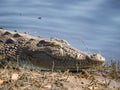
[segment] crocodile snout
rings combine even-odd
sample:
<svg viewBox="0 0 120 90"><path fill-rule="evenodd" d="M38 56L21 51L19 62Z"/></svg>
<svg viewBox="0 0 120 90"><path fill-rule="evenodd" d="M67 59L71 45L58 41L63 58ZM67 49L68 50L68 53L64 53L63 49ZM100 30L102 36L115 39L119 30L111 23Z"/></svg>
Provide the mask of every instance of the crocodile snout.
<svg viewBox="0 0 120 90"><path fill-rule="evenodd" d="M91 54L89 58L92 60L102 62L104 63L105 62L105 58L100 54L92 54L92 56Z"/></svg>

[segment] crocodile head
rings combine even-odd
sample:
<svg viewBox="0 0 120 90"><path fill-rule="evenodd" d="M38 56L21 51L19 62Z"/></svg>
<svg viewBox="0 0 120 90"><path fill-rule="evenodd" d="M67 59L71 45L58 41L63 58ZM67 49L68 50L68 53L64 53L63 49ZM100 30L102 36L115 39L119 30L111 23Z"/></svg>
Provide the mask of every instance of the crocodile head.
<svg viewBox="0 0 120 90"><path fill-rule="evenodd" d="M105 58L100 54L93 54L89 56L88 55L88 59L94 62L99 63L101 64L105 62Z"/></svg>

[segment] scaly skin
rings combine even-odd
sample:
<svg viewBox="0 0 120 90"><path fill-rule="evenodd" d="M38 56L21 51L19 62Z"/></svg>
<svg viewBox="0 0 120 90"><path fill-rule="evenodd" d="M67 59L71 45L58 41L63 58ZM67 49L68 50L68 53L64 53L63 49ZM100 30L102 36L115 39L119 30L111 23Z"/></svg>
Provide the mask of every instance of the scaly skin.
<svg viewBox="0 0 120 90"><path fill-rule="evenodd" d="M56 70L60 70L64 71L68 69L71 70L75 70L75 72L78 68L81 69L86 68L90 68L94 66L102 65L105 61L105 58L99 54L94 54L90 55L86 53L84 53L76 49L75 49L68 44L69 43L64 40L62 40L54 38L47 39L45 38L31 36L25 33L24 34L22 33L14 32L1 29L0 30L0 59L5 59L3 58L16 60L16 56L19 56L19 60L29 60L33 65L44 68L49 69L53 68Z"/></svg>

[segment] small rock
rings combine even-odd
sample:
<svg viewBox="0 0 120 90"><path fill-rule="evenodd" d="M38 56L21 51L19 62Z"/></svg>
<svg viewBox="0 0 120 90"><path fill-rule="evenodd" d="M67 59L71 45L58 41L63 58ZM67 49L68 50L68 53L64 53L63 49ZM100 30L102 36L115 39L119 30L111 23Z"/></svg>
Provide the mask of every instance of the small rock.
<svg viewBox="0 0 120 90"><path fill-rule="evenodd" d="M52 85L50 84L46 84L44 87L44 88L51 89L52 87Z"/></svg>
<svg viewBox="0 0 120 90"><path fill-rule="evenodd" d="M99 88L95 86L91 86L87 88L89 89L87 90L99 90Z"/></svg>
<svg viewBox="0 0 120 90"><path fill-rule="evenodd" d="M5 81L0 79L0 84L1 86L4 82Z"/></svg>
<svg viewBox="0 0 120 90"><path fill-rule="evenodd" d="M14 80L18 80L18 76L20 76L16 73L13 73L11 79Z"/></svg>

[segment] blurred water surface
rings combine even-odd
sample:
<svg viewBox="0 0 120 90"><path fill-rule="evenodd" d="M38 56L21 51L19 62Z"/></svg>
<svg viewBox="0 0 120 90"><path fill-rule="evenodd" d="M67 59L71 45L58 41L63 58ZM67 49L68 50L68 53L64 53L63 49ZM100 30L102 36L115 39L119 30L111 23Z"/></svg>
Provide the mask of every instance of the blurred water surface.
<svg viewBox="0 0 120 90"><path fill-rule="evenodd" d="M32 35L35 35L43 37L55 37L63 39L65 39L74 47L83 51L86 51L90 53L101 53L108 59L114 59L118 61L120 61L120 13L120 0L0 0L0 27L11 30L16 30L20 32L28 32Z"/></svg>

